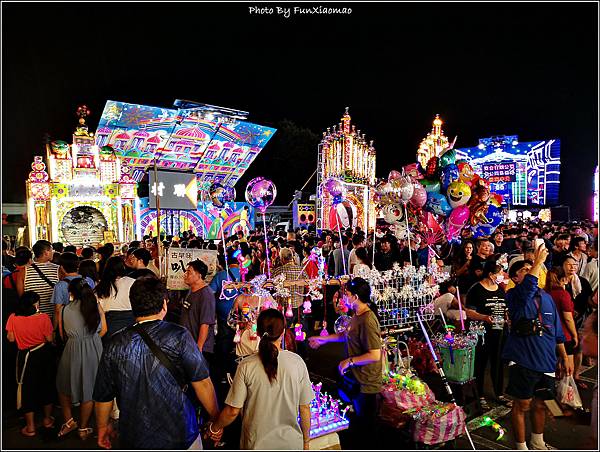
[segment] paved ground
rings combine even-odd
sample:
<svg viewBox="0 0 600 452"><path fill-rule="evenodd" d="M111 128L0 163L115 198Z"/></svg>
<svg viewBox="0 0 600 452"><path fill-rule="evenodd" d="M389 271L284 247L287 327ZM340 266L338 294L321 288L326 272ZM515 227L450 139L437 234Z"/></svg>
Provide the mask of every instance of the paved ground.
<svg viewBox="0 0 600 452"><path fill-rule="evenodd" d="M20 435L19 430L24 423L17 415L15 411L4 409L3 414L2 439L2 449L51 449L62 450L85 449L98 449L95 436L84 442L79 439L76 433L72 433L60 442L56 437L58 426L63 420L57 408L54 414L57 420L57 428L50 431L40 428L36 437L26 438ZM545 438L548 443L562 450L597 450L597 444L592 444L590 426L584 416L548 418ZM480 427L480 417L470 419L469 430L477 450L512 449L513 445L511 430L509 409L502 406L492 406L491 410L485 413L501 424L506 431L504 438L496 441L496 435L490 427ZM326 389L334 394L335 377L339 360L343 357L343 344L330 344L316 351L309 350L307 362L313 382L321 381ZM382 426L378 436L381 448L389 450L413 449L417 446L409 440L408 431ZM580 391L585 406L590 408L593 386L597 381L597 367L591 367L582 374L590 389ZM465 434L453 444L447 444L443 448L471 449ZM234 450L238 446L235 430L230 430L225 447ZM340 432L340 441L343 449L353 449L344 432ZM436 392L436 383L434 379L430 385ZM78 413L76 408L74 415L77 420ZM5 402L4 407L11 405Z"/></svg>

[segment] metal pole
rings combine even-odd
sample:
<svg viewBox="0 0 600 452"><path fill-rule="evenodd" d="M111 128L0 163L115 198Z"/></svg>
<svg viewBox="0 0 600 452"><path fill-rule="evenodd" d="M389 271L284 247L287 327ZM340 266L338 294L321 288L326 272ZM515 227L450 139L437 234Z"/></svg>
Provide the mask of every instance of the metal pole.
<svg viewBox="0 0 600 452"><path fill-rule="evenodd" d="M406 205L406 203L404 203L406 226L408 242L409 258L411 267L413 264L412 255L412 251L410 245L411 244L410 239L410 234L408 218L408 211Z"/></svg>
<svg viewBox="0 0 600 452"><path fill-rule="evenodd" d="M155 196L157 215L156 224L157 222L157 241L158 261L159 265L158 266L161 279L163 275L162 262L162 243L160 239L160 199L158 193L158 184L157 165L157 161L155 156L154 161L155 188Z"/></svg>
<svg viewBox="0 0 600 452"><path fill-rule="evenodd" d="M265 241L265 250L267 265L267 275L270 280L271 277L270 266L269 255L268 238L266 226L266 212L264 212L263 215L263 222Z"/></svg>

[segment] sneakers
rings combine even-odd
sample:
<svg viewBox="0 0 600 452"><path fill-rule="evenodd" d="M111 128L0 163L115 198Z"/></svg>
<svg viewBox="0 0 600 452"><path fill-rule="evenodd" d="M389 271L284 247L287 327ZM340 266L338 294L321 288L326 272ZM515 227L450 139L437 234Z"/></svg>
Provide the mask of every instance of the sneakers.
<svg viewBox="0 0 600 452"><path fill-rule="evenodd" d="M531 443L531 445L530 449L533 450L558 450L557 448L552 446L547 443L545 443L542 445L537 444L535 443Z"/></svg>

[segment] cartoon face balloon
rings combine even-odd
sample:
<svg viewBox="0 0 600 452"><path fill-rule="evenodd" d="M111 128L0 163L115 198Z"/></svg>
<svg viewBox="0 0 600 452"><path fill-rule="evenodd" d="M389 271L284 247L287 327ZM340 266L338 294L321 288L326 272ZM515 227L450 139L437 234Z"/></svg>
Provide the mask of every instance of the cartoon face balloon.
<svg viewBox="0 0 600 452"><path fill-rule="evenodd" d="M458 167L454 164L449 164L442 169L441 182L442 192L446 192L450 183L459 180L459 172Z"/></svg>
<svg viewBox="0 0 600 452"><path fill-rule="evenodd" d="M346 188L344 182L338 178L332 177L325 180L324 187L331 196L332 196L334 204L337 204L341 202L345 199L346 192Z"/></svg>
<svg viewBox="0 0 600 452"><path fill-rule="evenodd" d="M212 203L215 207L220 208L224 207L225 203L225 188L219 182L215 182L210 185L208 190L208 194L210 199Z"/></svg>
<svg viewBox="0 0 600 452"><path fill-rule="evenodd" d="M417 163L411 163L413 164L406 165L404 168L405 174L416 180L422 179L423 177L422 173L419 171L419 167Z"/></svg>
<svg viewBox="0 0 600 452"><path fill-rule="evenodd" d="M466 205L463 205L453 209L448 218L447 226L446 227L448 240L451 241L459 235L460 231L465 225L470 215L470 211Z"/></svg>
<svg viewBox="0 0 600 452"><path fill-rule="evenodd" d="M493 205L489 205L485 217L488 223L482 222L472 228L473 237L490 236L502 220L502 210Z"/></svg>
<svg viewBox="0 0 600 452"><path fill-rule="evenodd" d="M447 197L451 207L454 208L464 205L468 202L471 196L471 190L469 186L465 183L460 181L456 181L449 184L447 191Z"/></svg>
<svg viewBox="0 0 600 452"><path fill-rule="evenodd" d="M403 176L402 175L399 171L395 170L391 170L388 176L388 181L392 181L393 180L398 179Z"/></svg>
<svg viewBox="0 0 600 452"><path fill-rule="evenodd" d="M442 169L451 164L455 164L456 158L456 152L454 149L450 149L443 153L439 158L439 165Z"/></svg>
<svg viewBox="0 0 600 452"><path fill-rule="evenodd" d="M470 185L472 180L474 176L474 172L472 167L469 163L465 162L463 163L457 164L460 173L459 177L461 181Z"/></svg>
<svg viewBox="0 0 600 452"><path fill-rule="evenodd" d="M396 224L404 222L404 210L402 206L396 205L386 205L382 210L383 216L385 221L389 224Z"/></svg>
<svg viewBox="0 0 600 452"><path fill-rule="evenodd" d="M425 210L429 211L435 214L445 216L449 214L452 210L452 208L444 195L439 193L429 192L427 195L427 202L425 206Z"/></svg>
<svg viewBox="0 0 600 452"><path fill-rule="evenodd" d="M345 200L330 207L329 218L330 229L337 230L339 222L340 228L346 228L350 227L354 228L357 226L358 218L356 206L349 200Z"/></svg>
<svg viewBox="0 0 600 452"><path fill-rule="evenodd" d="M394 194L398 197L398 201L407 202L411 199L414 191L414 187L412 182L410 178L406 176L401 176L401 177L390 182L394 190Z"/></svg>
<svg viewBox="0 0 600 452"><path fill-rule="evenodd" d="M441 188L441 183L437 180L431 180L423 179L419 181L420 183L428 193L431 192L439 193Z"/></svg>
<svg viewBox="0 0 600 452"><path fill-rule="evenodd" d="M269 206L272 205L276 197L277 191L275 186L272 181L269 180L262 177L258 177L251 180L246 187L245 197L247 202L252 206L264 214Z"/></svg>

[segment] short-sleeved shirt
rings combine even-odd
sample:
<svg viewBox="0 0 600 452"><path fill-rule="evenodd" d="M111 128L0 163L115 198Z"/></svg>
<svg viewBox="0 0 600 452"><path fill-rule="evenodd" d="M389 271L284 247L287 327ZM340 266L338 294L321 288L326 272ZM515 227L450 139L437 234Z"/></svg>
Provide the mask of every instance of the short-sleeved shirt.
<svg viewBox="0 0 600 452"><path fill-rule="evenodd" d="M184 301L181 312L180 324L189 330L196 343L198 341L200 326L204 324L209 325L208 334L203 347L204 352L212 353L214 350L214 326L216 322L216 304L214 295L209 286L205 287L195 292L191 292Z"/></svg>
<svg viewBox="0 0 600 452"><path fill-rule="evenodd" d="M500 331L504 329L505 325L505 317L507 312L507 308L505 300L505 291L500 287L493 291L486 289L480 282L473 285L467 294L466 303L467 307L474 309L480 314L491 316L493 321L491 326L486 323L486 330L495 330Z"/></svg>
<svg viewBox="0 0 600 452"><path fill-rule="evenodd" d="M574 311L574 304L573 300L571 296L566 290L562 289L553 289L548 292L552 298L556 306L556 308L560 316L564 337L565 335L565 341L571 341L573 338L570 333L566 326L564 315L565 312L569 312L572 314Z"/></svg>
<svg viewBox="0 0 600 452"><path fill-rule="evenodd" d="M94 388L93 399L98 402L110 402L116 397L120 412L119 426L121 446L125 448L144 449L186 449L198 438L199 430L194 406L167 368L158 360L137 332L129 328L115 334L104 349L99 366ZM187 330L181 326L168 322L156 320L140 324L171 361L176 369L184 375L187 381L191 382L203 380L209 376L207 363Z"/></svg>
<svg viewBox="0 0 600 452"><path fill-rule="evenodd" d="M363 315L354 315L351 319L346 338L346 344L348 357L359 356L371 350L376 350L381 349L382 344L381 339L381 332L379 322L374 312L368 309ZM355 366L351 368L353 376L360 384L360 389L362 393L372 394L373 393L379 393L382 383L382 363L381 361L360 366Z"/></svg>
<svg viewBox="0 0 600 452"><path fill-rule="evenodd" d="M49 316L43 313L27 316L18 316L11 314L8 318L6 326L6 331L13 333L19 350L25 350L36 346L42 343L46 342L46 336L50 336L53 331L53 326Z"/></svg>
<svg viewBox="0 0 600 452"><path fill-rule="evenodd" d="M101 306L104 312L115 311L131 311L132 309L129 296L129 292L131 287L136 280L127 276L123 276L115 280L116 292L114 287L111 287L110 296L106 298L98 298L98 302Z"/></svg>
<svg viewBox="0 0 600 452"><path fill-rule="evenodd" d="M240 449L302 450L303 445L303 436L298 420L299 405L308 405L314 398L314 394L306 365L299 355L285 350L280 350L278 354L277 378L271 384L258 354L254 354L240 362L225 403L236 408L244 408L244 413Z"/></svg>
<svg viewBox="0 0 600 452"><path fill-rule="evenodd" d="M55 305L68 305L70 298L68 290L68 287L71 281L78 278L82 276L78 275L76 276L68 276L66 277L55 285L51 299L51 303ZM89 277L85 277L86 281L90 287L90 288L94 289L96 283Z"/></svg>
<svg viewBox="0 0 600 452"><path fill-rule="evenodd" d="M26 267L25 270L24 291L32 290L40 296L40 311L49 315L51 319L53 319L54 313L54 305L51 301L54 287L49 284L45 279L41 277L31 264ZM43 274L55 285L59 282L59 266L51 262L39 263L36 262L35 264L41 272Z"/></svg>

